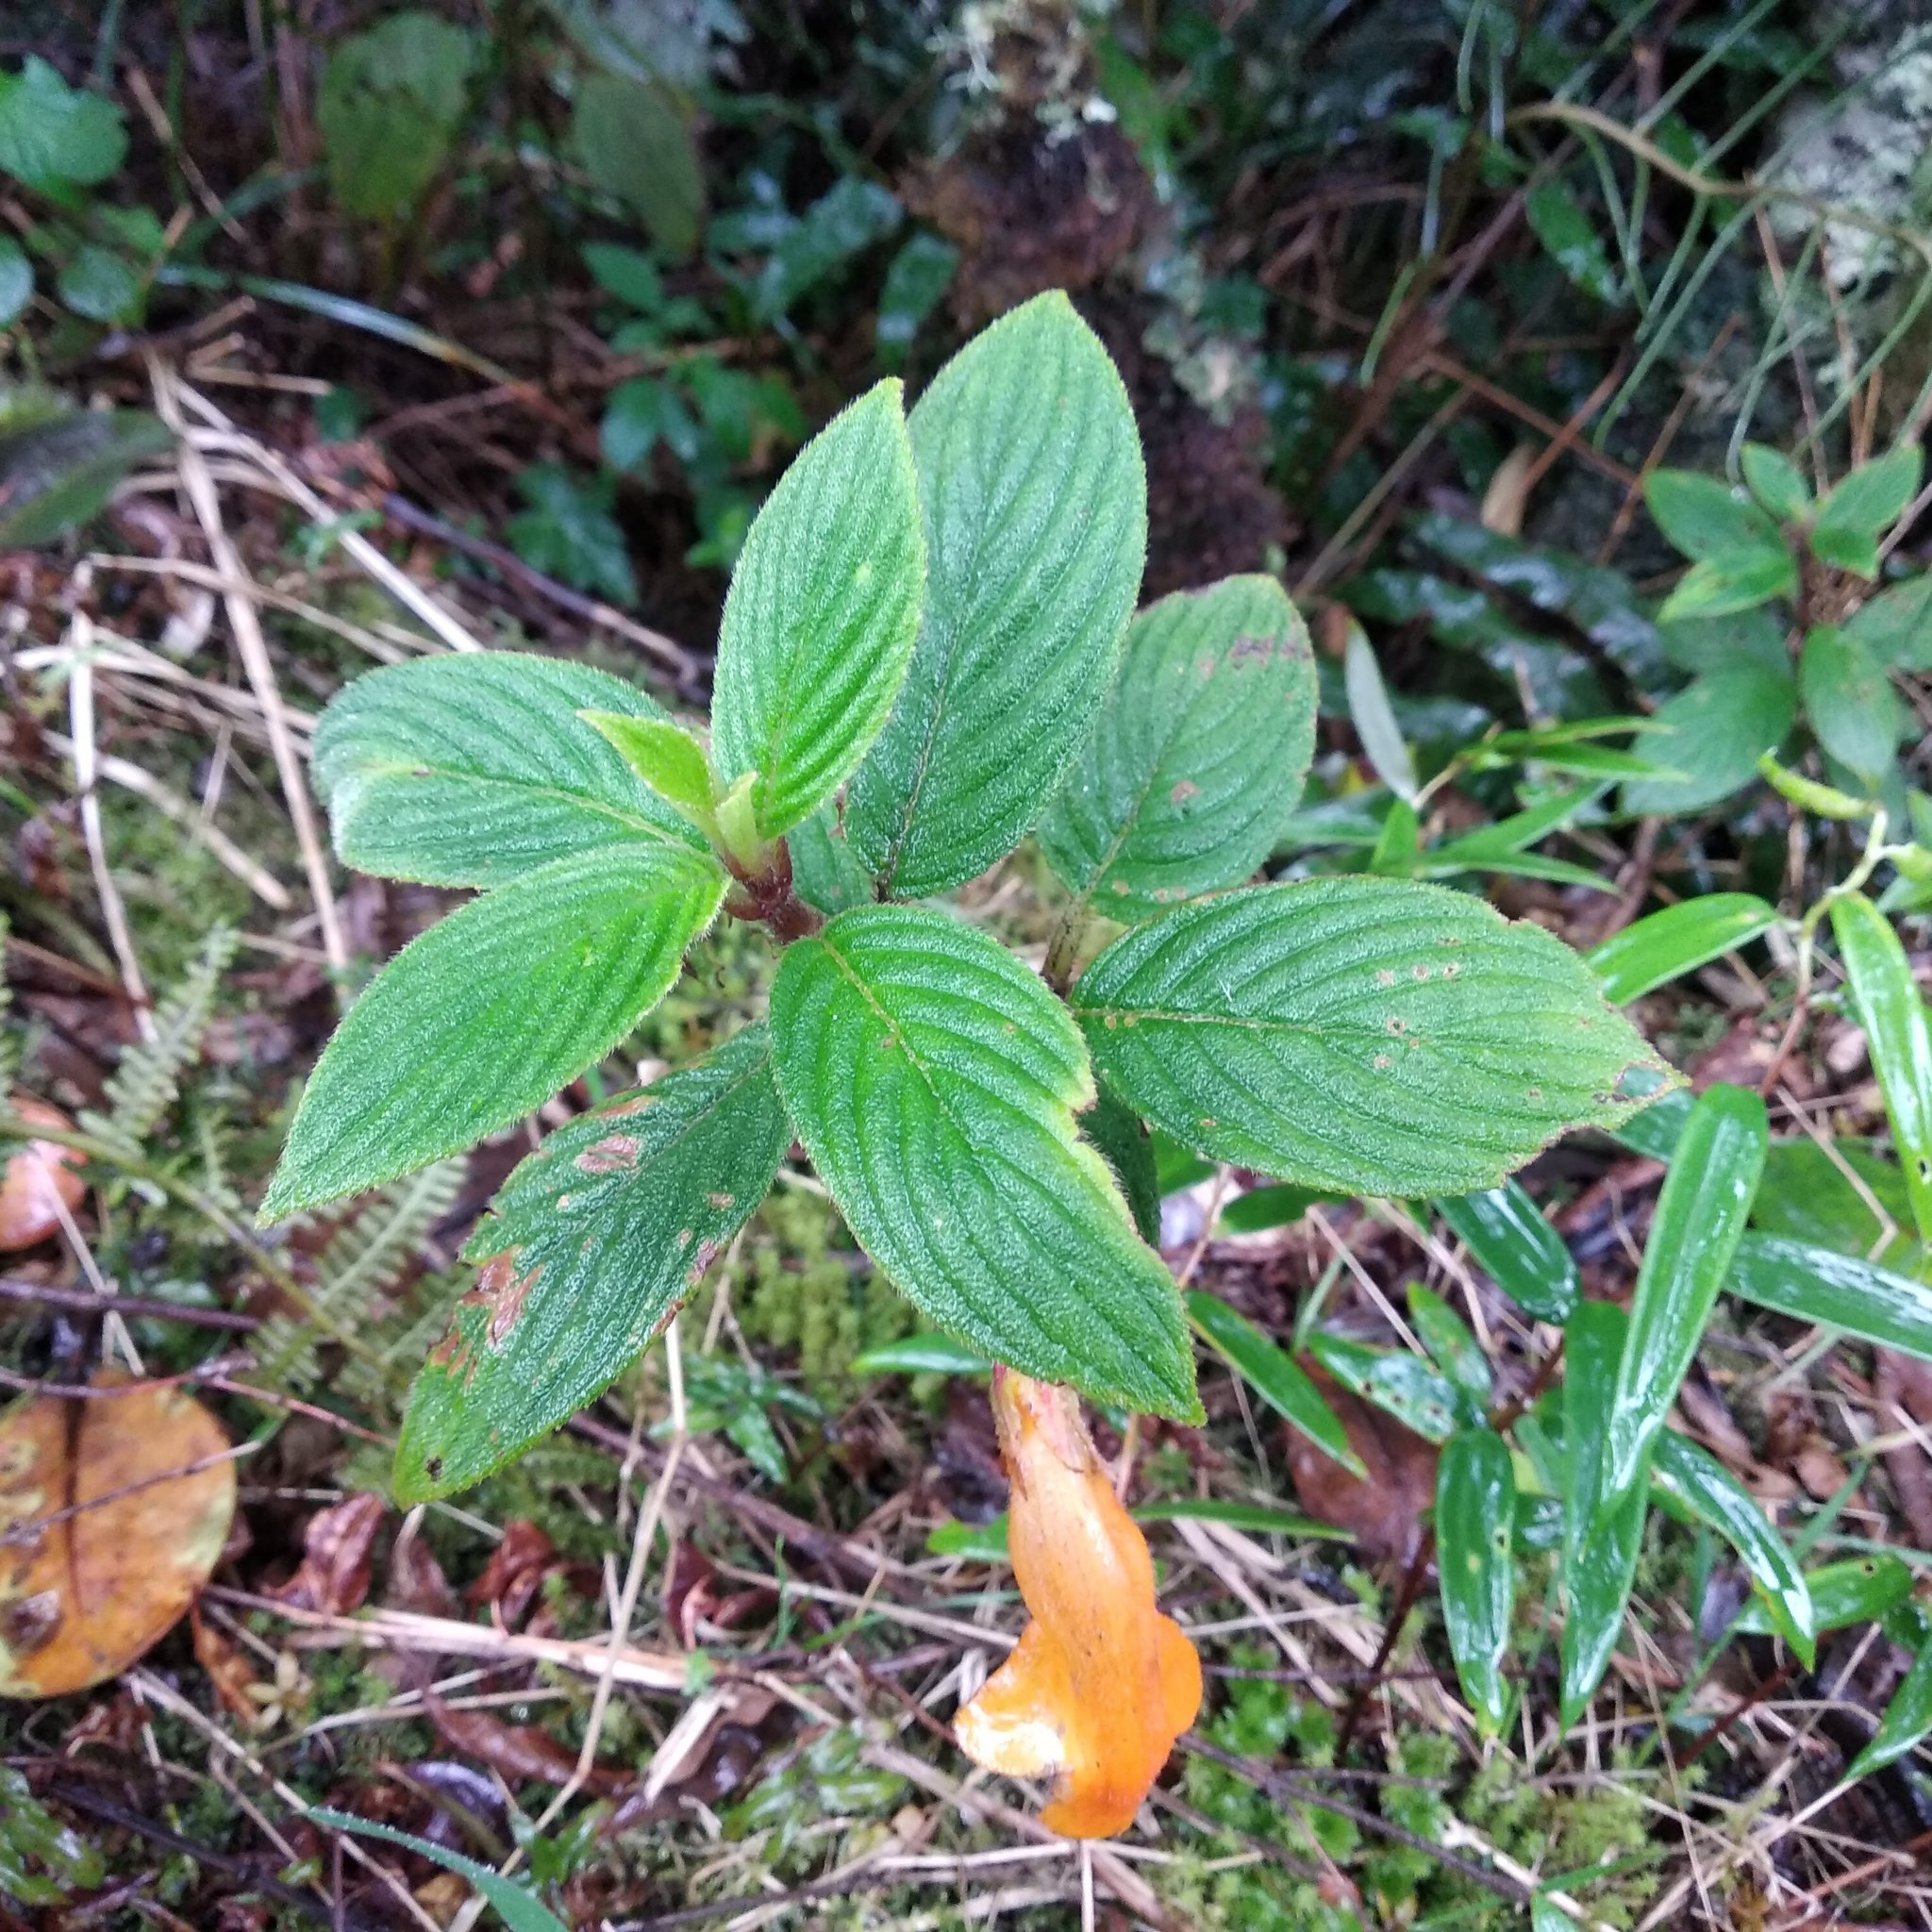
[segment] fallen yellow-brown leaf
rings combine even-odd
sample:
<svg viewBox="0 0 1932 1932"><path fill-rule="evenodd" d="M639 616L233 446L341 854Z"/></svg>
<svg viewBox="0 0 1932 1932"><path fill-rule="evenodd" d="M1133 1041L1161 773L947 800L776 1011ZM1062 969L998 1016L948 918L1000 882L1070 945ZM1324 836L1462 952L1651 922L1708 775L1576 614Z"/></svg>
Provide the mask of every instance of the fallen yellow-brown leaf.
<svg viewBox="0 0 1932 1932"><path fill-rule="evenodd" d="M225 1433L211 1412L176 1387L138 1384L119 1370L102 1369L92 1379L92 1398L42 1395L25 1399L0 1416L0 1695L39 1699L84 1689L118 1674L144 1654L187 1610L207 1581L225 1543L236 1504L236 1475Z"/></svg>

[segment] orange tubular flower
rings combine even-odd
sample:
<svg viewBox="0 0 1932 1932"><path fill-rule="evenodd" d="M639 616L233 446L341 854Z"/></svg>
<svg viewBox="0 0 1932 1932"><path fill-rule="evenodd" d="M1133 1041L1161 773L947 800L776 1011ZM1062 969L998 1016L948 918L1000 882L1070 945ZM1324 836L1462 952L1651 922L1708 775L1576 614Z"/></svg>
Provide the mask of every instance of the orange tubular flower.
<svg viewBox="0 0 1932 1932"><path fill-rule="evenodd" d="M1178 1625L1156 1607L1153 1566L1144 1539L1120 1504L1089 1436L1072 1390L1030 1380L1002 1366L994 1368L991 1402L1011 1489L1008 1549L1030 1621L1009 1658L955 1720L958 1744L980 1767L1018 1778L1056 1775L1055 1796L1041 1815L1045 1824L1070 1837L1097 1839L1126 1829L1178 1737L1197 1715L1203 1685L1197 1655Z"/></svg>

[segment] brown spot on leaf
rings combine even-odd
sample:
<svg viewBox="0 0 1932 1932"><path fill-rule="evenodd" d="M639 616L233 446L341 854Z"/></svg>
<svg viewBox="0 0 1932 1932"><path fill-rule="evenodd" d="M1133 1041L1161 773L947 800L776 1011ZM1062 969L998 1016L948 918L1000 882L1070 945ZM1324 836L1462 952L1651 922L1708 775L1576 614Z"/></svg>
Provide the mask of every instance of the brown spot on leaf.
<svg viewBox="0 0 1932 1932"><path fill-rule="evenodd" d="M1176 782L1170 791L1170 804L1179 806L1199 795L1200 789L1198 785L1189 780L1183 779Z"/></svg>
<svg viewBox="0 0 1932 1932"><path fill-rule="evenodd" d="M641 1144L635 1136L614 1134L598 1141L576 1157L574 1164L582 1172L595 1175L636 1169Z"/></svg>
<svg viewBox="0 0 1932 1932"><path fill-rule="evenodd" d="M486 1263L478 1274L475 1288L458 1304L483 1305L491 1309L485 1336L490 1347L499 1349L518 1320L531 1289L541 1271L541 1264L521 1274L516 1268L517 1251L506 1251Z"/></svg>
<svg viewBox="0 0 1932 1932"><path fill-rule="evenodd" d="M719 1191L708 1193L708 1202L712 1208L723 1210L733 1207L735 1197L730 1192Z"/></svg>

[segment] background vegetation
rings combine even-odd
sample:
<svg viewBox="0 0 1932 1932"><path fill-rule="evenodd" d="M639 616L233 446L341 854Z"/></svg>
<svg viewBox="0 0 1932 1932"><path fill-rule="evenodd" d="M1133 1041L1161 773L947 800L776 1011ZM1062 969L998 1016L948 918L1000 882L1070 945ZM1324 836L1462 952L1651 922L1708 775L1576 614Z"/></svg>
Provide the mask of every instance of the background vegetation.
<svg viewBox="0 0 1932 1932"><path fill-rule="evenodd" d="M1565 1708L1561 1429L1582 1375L1539 1291L1637 1307L1675 1125L1567 1141L1523 1174L1530 1251L1427 1203L1323 1201L1160 1147L1163 1246L1201 1322L1207 1427L1115 1428L1173 1610L1203 1643L1208 1701L1139 1835L1083 1861L958 1757L944 1724L1019 1624L994 1526L1005 1489L974 1363L919 1326L802 1173L782 1181L658 1350L573 1425L470 1494L403 1514L386 1497L408 1382L473 1277L457 1257L537 1124L263 1242L248 1229L306 1071L351 988L453 899L336 868L302 771L315 713L369 665L476 642L569 655L701 708L726 575L756 507L807 435L884 373L917 390L974 327L1044 288L1066 287L1123 370L1148 457L1148 599L1244 570L1278 575L1310 619L1324 680L1314 779L1271 875L1365 870L1474 890L1579 947L1689 1083L1760 1091L1772 1132L1746 1241L1800 1241L1922 1280L1924 913L1932 909L1932 636L1918 443L1932 392L1932 26L1917 5L1760 0L1504 7L1493 0L452 1L445 5L25 3L0 27L0 568L9 1111L87 1162L59 1206L1 1195L0 1360L9 1389L72 1388L109 1352L193 1385L239 1450L236 1527L192 1623L92 1691L0 1706L0 1924L263 1926L470 1922L467 1878L306 1815L325 1804L506 1866L569 1925L1504 1925L1530 1908L1612 1926L1922 1917L1932 1795L1917 1743L1932 1718L1923 1579L1932 1557L1932 1315L1904 1295L1887 1319L1717 1280L1672 1420L1772 1522L1836 1620L1806 1656L1710 1509L1650 1512L1601 1690ZM1522 1507L1487 1737L1433 1565L1439 1424L1474 1405L1512 1425ZM761 1010L774 955L730 924L624 1050L542 1113L545 1126L733 1033ZM971 916L1041 958L1057 902L1033 846L958 894ZM1305 1360L1369 1476L1352 1477L1279 1415L1284 1355ZM1724 893L1738 923L1634 959L1613 942L1641 917ZM1893 1031L1856 980L1863 942L1895 996ZM1841 891L1851 883L1903 939L1896 966ZM615 1642L626 1669L605 1695L581 1666Z"/></svg>

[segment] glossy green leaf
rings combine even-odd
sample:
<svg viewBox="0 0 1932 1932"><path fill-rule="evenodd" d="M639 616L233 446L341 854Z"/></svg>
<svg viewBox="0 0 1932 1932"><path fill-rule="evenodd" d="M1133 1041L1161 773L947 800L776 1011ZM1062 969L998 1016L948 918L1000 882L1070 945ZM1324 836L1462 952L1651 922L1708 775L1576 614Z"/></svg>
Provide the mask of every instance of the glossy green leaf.
<svg viewBox="0 0 1932 1932"><path fill-rule="evenodd" d="M1810 1592L1791 1553L1744 1486L1708 1452L1672 1430L1664 1429L1654 1441L1653 1480L1734 1547L1784 1637L1792 1644L1808 1670L1815 1661Z"/></svg>
<svg viewBox="0 0 1932 1932"><path fill-rule="evenodd" d="M1880 1621L1912 1594L1912 1572L1895 1556L1884 1554L1841 1560L1806 1574L1805 1581L1811 1606L1811 1627L1817 1636L1850 1625ZM1753 1597L1731 1627L1738 1634L1777 1635L1777 1622L1762 1599Z"/></svg>
<svg viewBox="0 0 1932 1932"><path fill-rule="evenodd" d="M1500 1667L1508 1645L1515 1580L1512 1537L1516 1491L1511 1454L1500 1436L1485 1426L1460 1429L1444 1446L1438 1464L1435 1522L1443 1617L1462 1690L1485 1735L1493 1736L1501 1729L1507 1707L1507 1689Z"/></svg>
<svg viewBox="0 0 1932 1932"><path fill-rule="evenodd" d="M1457 1427L1463 1407L1453 1385L1422 1358L1405 1350L1377 1349L1318 1330L1308 1341L1308 1354L1330 1374L1351 1391L1385 1409L1426 1441L1445 1442Z"/></svg>
<svg viewBox="0 0 1932 1932"><path fill-rule="evenodd" d="M1311 1380L1288 1353L1218 1297L1191 1291L1186 1296L1188 1310L1198 1329L1230 1366L1296 1429L1353 1474L1366 1481L1369 1473L1350 1445L1345 1429Z"/></svg>
<svg viewBox="0 0 1932 1932"><path fill-rule="evenodd" d="M1564 1534L1561 1572L1565 1611L1560 1645L1562 1723L1566 1728L1577 1721L1600 1683L1621 1629L1641 1544L1648 1498L1644 1485L1634 1486L1619 1496L1608 1484L1609 1456L1605 1427L1626 1341L1627 1322L1623 1310L1609 1303L1583 1302L1566 1326L1563 1399L1566 1460L1563 1498Z"/></svg>
<svg viewBox="0 0 1932 1932"><path fill-rule="evenodd" d="M617 750L622 758L647 788L689 823L702 828L713 822L712 778L705 752L690 733L669 719L644 718L588 709L578 714Z"/></svg>
<svg viewBox="0 0 1932 1932"><path fill-rule="evenodd" d="M1106 914L1127 923L1250 876L1269 855L1297 803L1312 749L1317 684L1306 626L1274 577L1233 576L1204 591L1175 593L1139 615L1129 630L1120 671L1095 728L1038 827L1041 847L1059 877Z"/></svg>
<svg viewBox="0 0 1932 1932"><path fill-rule="evenodd" d="M1877 1153L1871 1141L1838 1137L1824 1146L1803 1135L1770 1142L1764 1174L1750 1217L1754 1230L1866 1257L1911 1272L1913 1213L1902 1173L1895 1161ZM1881 1237L1889 1237L1896 1252L1874 1253Z"/></svg>
<svg viewBox="0 0 1932 1932"><path fill-rule="evenodd" d="M1579 1280L1576 1265L1562 1239L1548 1224L1538 1206L1518 1182L1510 1179L1496 1189L1437 1200L1435 1207L1497 1287L1535 1318L1558 1324L1567 1321L1578 1303Z"/></svg>
<svg viewBox="0 0 1932 1932"><path fill-rule="evenodd" d="M898 381L889 378L849 406L809 442L785 473L752 525L732 577L720 633L712 721L714 761L721 786L756 772L753 801L757 828L766 839L781 836L823 805L866 756L898 697L919 628L925 568L919 501Z"/></svg>
<svg viewBox="0 0 1932 1932"><path fill-rule="evenodd" d="M1638 920L1586 955L1607 1000L1620 1007L1757 938L1778 922L1775 908L1753 894L1714 893L1685 900Z"/></svg>
<svg viewBox="0 0 1932 1932"><path fill-rule="evenodd" d="M1607 1491L1618 1496L1641 1481L1648 1451L1696 1351L1739 1243L1762 1171L1769 1130L1764 1104L1756 1091L1720 1083L1707 1089L1692 1109L1678 1141L1653 1220L1630 1310L1628 1337L1607 1422Z"/></svg>
<svg viewBox="0 0 1932 1932"><path fill-rule="evenodd" d="M1776 547L1728 551L1698 562L1678 581L1657 615L1665 623L1694 617L1713 618L1752 609L1774 598L1796 596L1799 583L1797 562L1780 541Z"/></svg>
<svg viewBox="0 0 1932 1932"><path fill-rule="evenodd" d="M1073 1383L1092 1398L1198 1420L1191 1357L1178 1295L1167 1269L1136 1235L1127 1207L1100 1154L1077 1137L1074 1116L1096 1093L1083 1043L1065 1009L1031 971L987 935L933 910L878 906L851 910L786 950L770 998L777 1080L802 1140L846 1222L876 1262L935 1322L1036 1378Z"/></svg>
<svg viewBox="0 0 1932 1932"><path fill-rule="evenodd" d="M1685 470L1660 469L1651 472L1642 482L1645 501L1664 536L1683 556L1704 561L1739 551L1783 549L1776 525L1763 508L1719 478Z"/></svg>
<svg viewBox="0 0 1932 1932"><path fill-rule="evenodd" d="M1333 1191L1408 1197L1491 1186L1571 1125L1621 1122L1637 1105L1619 1091L1627 1074L1657 1065L1629 1024L1604 1005L1582 960L1543 930L1506 920L1474 898L1422 884L1344 877L1240 891L1178 909L1121 938L1086 970L1071 996L1098 1068L1145 1119L1211 1157Z"/></svg>
<svg viewBox="0 0 1932 1932"><path fill-rule="evenodd" d="M1807 719L1824 750L1869 784L1876 784L1890 768L1899 742L1911 730L1911 714L1893 687L1884 663L1850 632L1833 625L1813 625L1807 635L1800 661L1800 685Z"/></svg>
<svg viewBox="0 0 1932 1932"><path fill-rule="evenodd" d="M447 886L497 886L561 858L621 843L697 851L703 841L676 812L640 781L614 747L576 714L586 708L643 721L669 722L653 699L615 677L563 659L495 651L419 658L370 673L344 687L324 711L314 736L313 774L329 806L336 848L344 863L372 874Z"/></svg>
<svg viewBox="0 0 1932 1932"><path fill-rule="evenodd" d="M1554 176L1540 180L1524 193L1524 213L1537 238L1571 282L1597 302L1616 306L1625 299L1602 237L1567 183Z"/></svg>
<svg viewBox="0 0 1932 1932"><path fill-rule="evenodd" d="M259 1215L263 1224L373 1186L469 1147L529 1112L607 1054L666 992L680 972L684 949L710 924L724 892L724 874L707 858L661 844L633 842L569 856L470 902L421 935L390 962L348 1012L311 1074Z"/></svg>
<svg viewBox="0 0 1932 1932"><path fill-rule="evenodd" d="M1123 1192L1141 1239L1158 1251L1160 1244L1160 1188L1158 1168L1150 1133L1142 1121L1101 1082L1095 1101L1076 1117L1081 1135L1102 1154Z"/></svg>
<svg viewBox="0 0 1932 1932"><path fill-rule="evenodd" d="M1408 1287L1410 1320L1416 1335L1446 1379L1466 1398L1466 1412L1472 1422L1480 1420L1493 1395L1492 1378L1489 1361L1469 1327L1440 1296L1420 1282Z"/></svg>
<svg viewBox="0 0 1932 1932"><path fill-rule="evenodd" d="M1752 1233L1740 1241L1732 1262L1727 1287L1744 1299L1802 1321L1826 1325L1877 1344L1932 1359L1932 1286L1863 1259L1779 1236Z"/></svg>
<svg viewBox="0 0 1932 1932"><path fill-rule="evenodd" d="M930 567L923 626L898 707L850 790L846 822L853 843L891 897L907 899L944 891L978 874L1011 849L1033 824L1089 733L1111 682L1141 576L1146 533L1145 482L1132 408L1106 350L1061 293L1052 292L1025 304L975 337L939 373L909 420Z"/></svg>
<svg viewBox="0 0 1932 1932"><path fill-rule="evenodd" d="M1678 815L1702 810L1753 783L1761 753L1777 750L1790 730L1796 708L1796 691L1790 673L1745 665L1704 675L1660 707L1654 721L1659 729L1645 740L1646 750L1659 762L1685 775L1635 779L1625 783L1621 796L1624 811L1635 814Z"/></svg>
<svg viewBox="0 0 1932 1932"><path fill-rule="evenodd" d="M1759 506L1781 524L1799 523L1809 514L1811 500L1810 489L1795 465L1780 452L1763 443L1746 442L1741 453L1741 467L1745 482Z"/></svg>
<svg viewBox="0 0 1932 1932"><path fill-rule="evenodd" d="M305 1815L313 1822L330 1829L370 1837L407 1848L468 1880L497 1913L510 1932L569 1932L565 1924L539 1902L525 1885L445 1846L393 1827L319 1806L308 1809Z"/></svg>
<svg viewBox="0 0 1932 1932"><path fill-rule="evenodd" d="M844 174L783 233L750 290L754 317L762 324L786 316L808 291L827 281L857 256L897 230L904 216L898 200L885 188L855 172Z"/></svg>
<svg viewBox="0 0 1932 1932"><path fill-rule="evenodd" d="M859 1374L928 1374L977 1375L989 1373L992 1365L986 1356L952 1337L939 1332L926 1332L882 1344L861 1353L853 1361L853 1373Z"/></svg>
<svg viewBox="0 0 1932 1932"><path fill-rule="evenodd" d="M1881 457L1856 467L1821 502L1810 534L1814 553L1826 560L1843 562L1846 542L1870 544L1886 534L1908 507L1918 491L1923 471L1923 454L1918 444L1901 443Z"/></svg>
<svg viewBox="0 0 1932 1932"><path fill-rule="evenodd" d="M1831 903L1831 921L1857 1015L1866 1032L1869 1055L1882 1089L1920 1238L1932 1242L1932 1022L1902 945L1889 919L1860 892L1838 895Z"/></svg>
<svg viewBox="0 0 1932 1932"><path fill-rule="evenodd" d="M1344 656L1344 683L1350 716L1364 754L1377 775L1398 800L1413 808L1419 792L1413 758L1395 714L1374 650L1360 625L1350 624Z"/></svg>
<svg viewBox="0 0 1932 1932"><path fill-rule="evenodd" d="M1847 1780L1857 1780L1908 1755L1932 1730L1932 1640L1924 1642L1882 1715L1874 1736L1846 1770Z"/></svg>
<svg viewBox="0 0 1932 1932"><path fill-rule="evenodd" d="M791 1141L791 1126L776 1093L764 1027L752 1028L651 1086L558 1127L515 1170L466 1246L465 1257L482 1267L473 1291L457 1302L448 1337L430 1356L411 1393L396 1459L397 1500L416 1502L468 1488L587 1405L625 1369L698 1286L710 1264L761 1202Z"/></svg>

